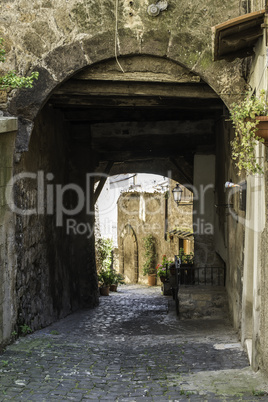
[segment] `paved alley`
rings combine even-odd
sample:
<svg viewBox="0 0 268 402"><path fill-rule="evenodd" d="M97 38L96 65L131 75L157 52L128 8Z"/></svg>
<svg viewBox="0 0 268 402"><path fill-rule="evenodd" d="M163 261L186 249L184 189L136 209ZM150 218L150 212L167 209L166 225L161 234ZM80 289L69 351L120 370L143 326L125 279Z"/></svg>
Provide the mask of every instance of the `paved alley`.
<svg viewBox="0 0 268 402"><path fill-rule="evenodd" d="M259 373L252 373L247 359L230 324L221 320L189 320L179 321L174 313L172 297L161 296L160 287L134 286L119 286L118 292L100 298L100 306L96 309L79 311L48 327L18 340L0 356L0 401L7 401L70 401L158 401L242 401L267 400L267 386Z"/></svg>

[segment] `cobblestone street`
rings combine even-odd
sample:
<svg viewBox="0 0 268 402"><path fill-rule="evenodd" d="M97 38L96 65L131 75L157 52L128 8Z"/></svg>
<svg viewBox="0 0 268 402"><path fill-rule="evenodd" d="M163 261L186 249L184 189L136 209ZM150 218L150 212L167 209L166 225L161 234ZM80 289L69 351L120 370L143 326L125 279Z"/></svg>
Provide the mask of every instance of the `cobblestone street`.
<svg viewBox="0 0 268 402"><path fill-rule="evenodd" d="M229 323L222 320L189 320L179 321L174 313L172 297L161 296L160 287L134 286L120 286L117 293L110 293L110 297L100 297L100 307L93 310L85 310L77 312L50 326L18 340L0 356L0 401L12 400L43 401L89 400L96 401L212 401L267 400L267 387L260 374L251 372L246 354L242 350L237 338Z"/></svg>

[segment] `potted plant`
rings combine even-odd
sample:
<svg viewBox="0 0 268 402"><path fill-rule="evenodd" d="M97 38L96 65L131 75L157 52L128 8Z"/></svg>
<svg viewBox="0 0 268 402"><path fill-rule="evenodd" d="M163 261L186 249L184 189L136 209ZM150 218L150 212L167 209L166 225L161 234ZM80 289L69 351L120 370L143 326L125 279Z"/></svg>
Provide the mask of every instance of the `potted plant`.
<svg viewBox="0 0 268 402"><path fill-rule="evenodd" d="M98 274L98 278L100 290L100 294L104 296L108 296L109 294L109 288L113 281L113 274L111 271L111 269L101 269Z"/></svg>
<svg viewBox="0 0 268 402"><path fill-rule="evenodd" d="M117 290L118 285L120 284L124 284L124 279L123 275L114 271L113 270L112 277L112 282L113 282L110 286L110 291L112 291L116 292Z"/></svg>
<svg viewBox="0 0 268 402"><path fill-rule="evenodd" d="M265 92L263 89L260 93L259 97L247 95L241 103L233 103L231 106L231 118L235 131L235 137L231 143L232 149L232 157L236 162L236 163L240 173L243 168L250 174L263 173L263 169L258 162L255 153L255 146L257 145L257 141L264 142L265 140L268 145L268 127L267 104L265 97ZM263 123L267 126L263 130ZM261 138L262 135L265 138Z"/></svg>
<svg viewBox="0 0 268 402"><path fill-rule="evenodd" d="M156 284L156 279L155 258L155 238L150 233L149 235L143 238L144 256L145 262L144 260L143 271L143 276L148 275L148 285L151 286L155 286Z"/></svg>
<svg viewBox="0 0 268 402"><path fill-rule="evenodd" d="M163 283L167 281L169 279L170 271L170 266L173 262L174 261L169 261L166 256L167 255L163 255L162 258L162 262L158 264L157 265L156 267L157 275Z"/></svg>
<svg viewBox="0 0 268 402"><path fill-rule="evenodd" d="M169 269L165 268L167 267L162 265L163 264L158 264L156 267L157 272L157 276L160 278L161 282L166 282L168 280L169 276Z"/></svg>

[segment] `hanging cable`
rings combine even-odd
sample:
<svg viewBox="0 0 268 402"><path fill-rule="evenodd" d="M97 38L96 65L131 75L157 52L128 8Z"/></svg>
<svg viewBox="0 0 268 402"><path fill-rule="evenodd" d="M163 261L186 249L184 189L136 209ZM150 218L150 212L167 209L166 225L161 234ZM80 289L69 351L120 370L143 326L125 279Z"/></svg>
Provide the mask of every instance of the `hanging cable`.
<svg viewBox="0 0 268 402"><path fill-rule="evenodd" d="M117 51L117 46L118 30L118 0L115 0L115 32L115 58L118 65L122 72L124 73L124 70L121 65L119 61L118 62Z"/></svg>

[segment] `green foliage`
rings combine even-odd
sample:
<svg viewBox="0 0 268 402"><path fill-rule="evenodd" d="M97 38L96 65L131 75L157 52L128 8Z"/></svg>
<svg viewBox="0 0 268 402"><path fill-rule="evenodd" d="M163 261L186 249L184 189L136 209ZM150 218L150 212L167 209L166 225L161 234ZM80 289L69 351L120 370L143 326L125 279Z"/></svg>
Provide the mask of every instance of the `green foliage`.
<svg viewBox="0 0 268 402"><path fill-rule="evenodd" d="M26 324L24 324L20 326L21 334L25 336L26 335L32 332L33 332L31 328Z"/></svg>
<svg viewBox="0 0 268 402"><path fill-rule="evenodd" d="M158 264L157 263L156 269L158 278L159 277L169 278L169 274L170 274L169 268L170 264L173 264L173 261L167 259L166 255L163 255L162 258L162 262Z"/></svg>
<svg viewBox="0 0 268 402"><path fill-rule="evenodd" d="M118 273L115 270L113 273L113 284L122 284L126 283L124 282L124 278L122 274Z"/></svg>
<svg viewBox="0 0 268 402"><path fill-rule="evenodd" d="M0 38L0 62L4 62L6 58L5 57L5 49L3 47L3 40L4 39Z"/></svg>
<svg viewBox="0 0 268 402"><path fill-rule="evenodd" d="M124 279L123 275L110 268L106 269L102 269L98 274L98 278L99 284L101 287L105 286L109 286L115 284L124 284Z"/></svg>
<svg viewBox="0 0 268 402"><path fill-rule="evenodd" d="M103 270L99 271L98 276L98 280L101 287L105 286L109 286L109 285L113 284L113 279L111 274L111 270L109 269L105 270L104 268Z"/></svg>
<svg viewBox="0 0 268 402"><path fill-rule="evenodd" d="M113 242L112 239L99 238L96 242L95 246L96 252L96 257L97 271L110 268L112 261Z"/></svg>
<svg viewBox="0 0 268 402"><path fill-rule="evenodd" d="M151 234L143 238L144 255L145 261L143 267L143 274L144 276L148 274L154 274L156 273L155 264L155 238Z"/></svg>
<svg viewBox="0 0 268 402"><path fill-rule="evenodd" d="M231 142L232 150L232 157L235 162L239 170L239 173L244 169L251 174L263 173L263 169L259 164L255 155L255 146L257 145L257 141L263 142L264 140L257 136L257 133L259 121L256 120L256 116L260 116L267 115L267 104L265 98L265 91L262 90L259 97L247 95L241 103L235 103L231 105L231 118L235 131L235 139Z"/></svg>
<svg viewBox="0 0 268 402"><path fill-rule="evenodd" d="M182 248L180 248L179 253L179 257L181 261L182 264L193 264L194 260L194 254L192 252L189 254L185 254L184 249Z"/></svg>
<svg viewBox="0 0 268 402"><path fill-rule="evenodd" d="M51 333L51 335L59 335L59 332L56 330L52 330Z"/></svg>
<svg viewBox="0 0 268 402"><path fill-rule="evenodd" d="M267 395L267 392L266 391L258 390L253 389L252 392L253 395L256 396L263 396Z"/></svg>
<svg viewBox="0 0 268 402"><path fill-rule="evenodd" d="M0 90L4 90L20 88L32 88L34 80L37 80L39 76L39 72L32 72L30 76L26 77L22 77L17 75L14 71L9 71L8 73L3 76L0 76ZM6 53L4 48L3 47L3 38L0 38L0 62L5 62L6 59L5 56Z"/></svg>

